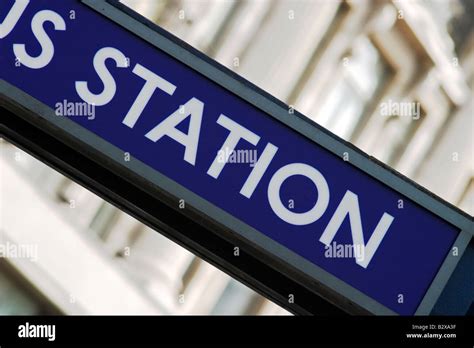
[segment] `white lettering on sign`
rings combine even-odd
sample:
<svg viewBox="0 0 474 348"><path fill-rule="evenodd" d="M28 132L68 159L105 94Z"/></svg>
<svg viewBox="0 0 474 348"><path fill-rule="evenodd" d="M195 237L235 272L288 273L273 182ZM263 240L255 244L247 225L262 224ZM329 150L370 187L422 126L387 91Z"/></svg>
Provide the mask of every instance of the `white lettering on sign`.
<svg viewBox="0 0 474 348"><path fill-rule="evenodd" d="M39 12L33 17L31 25L32 31L34 35L40 44L42 49L40 55L33 57L26 52L25 44L14 44L13 48L15 55L22 64L32 69L40 69L48 65L51 61L54 55L54 46L51 40L45 31L43 26L45 22L53 22L55 30L63 31L66 30L66 25L64 20L60 15L53 11L48 10L44 10Z"/></svg>
<svg viewBox="0 0 474 348"><path fill-rule="evenodd" d="M318 170L306 164L300 163L292 163L280 168L273 176L270 181L268 188L268 198L270 205L275 213L283 220L294 225L308 225L318 220L324 213L329 203L329 188L325 178ZM304 213L296 213L291 211L281 202L280 195L280 189L285 180L294 175L303 176L311 180L317 188L318 193L318 197L315 204L312 209Z"/></svg>
<svg viewBox="0 0 474 348"><path fill-rule="evenodd" d="M176 86L167 81L148 69L137 63L132 72L146 81L141 91L123 121L123 123L131 128L133 128L138 119L151 98L156 89L160 89L169 95L173 95L174 91L176 90Z"/></svg>
<svg viewBox="0 0 474 348"><path fill-rule="evenodd" d="M0 25L0 39L5 38L13 29L16 25L21 16L25 10L30 0L16 0L2 23Z"/></svg>
<svg viewBox="0 0 474 348"><path fill-rule="evenodd" d="M221 113L217 121L218 124L230 131L228 136L215 158L213 162L207 172L207 174L216 179L218 178L225 165L227 158L223 162L219 158L219 153L232 153L240 140L241 139L245 140L253 145L257 145L260 139L260 137L246 128Z"/></svg>
<svg viewBox="0 0 474 348"><path fill-rule="evenodd" d="M145 135L146 137L155 142L162 138L165 135L173 139L184 146L185 148L184 160L194 166L196 161L197 150L199 142L199 137L204 104L196 98L192 98L185 104L177 109L174 113L169 116ZM190 122L188 134L184 133L176 127L188 117L190 117Z"/></svg>
<svg viewBox="0 0 474 348"><path fill-rule="evenodd" d="M265 148L263 152L260 156L253 169L240 191L241 194L248 198L250 198L252 195L263 176L276 153L278 149L274 144L268 143Z"/></svg>
<svg viewBox="0 0 474 348"><path fill-rule="evenodd" d="M361 245L363 258L356 259L356 262L366 269L394 219L391 215L384 213L367 243L365 245L363 234L360 210L358 202L358 196L352 192L348 190L344 196L319 240L327 246L329 246L343 222L346 216L349 215L353 243L354 247Z"/></svg>
<svg viewBox="0 0 474 348"><path fill-rule="evenodd" d="M282 221L295 226L309 225L317 221L326 213L330 200L330 190L325 177L319 170L305 163L288 163L271 174L267 191L267 195L270 208ZM368 266L395 218L385 211L366 244L364 238L358 196L354 192L347 190L318 241L329 246L348 215L353 244L362 247L363 258L356 259L357 264L364 268ZM193 97L183 105L177 104L174 112L160 121L143 136L156 143L166 136L184 147L184 155L183 160L192 165L196 165L205 102ZM93 58L93 66L103 86L102 92L92 92L87 81L75 81L77 95L86 103L97 106L105 106L114 99L117 88L116 81L106 65L107 59L113 59L117 68L128 68L130 60L117 48L105 47L98 50ZM66 30L66 25L62 17L54 11L42 10L33 16L31 25L34 35L40 44L42 50L39 56L33 57L27 53L24 44L13 44L13 50L20 62L31 69L41 69L48 65L54 57L54 45L42 26L48 21L53 23L55 30ZM123 126L133 129L157 89L172 97L178 86L138 63L131 72L145 82L142 88L122 121ZM229 132L220 149L216 149L216 156L208 168L207 174L217 180L224 169L229 157L242 139L254 147L262 140L259 135L225 115L221 113L216 122ZM301 176L311 181L317 189L317 196L313 207L306 212L295 212L286 207L281 201L280 190L285 181L292 176ZM277 146L268 142L263 151L248 175L240 191L241 195L250 199L262 180L278 150ZM0 27L0 39L7 37L15 27L28 4L29 0L16 0ZM186 133L177 128L182 122L189 118L189 127ZM227 157L222 160L220 154Z"/></svg>
<svg viewBox="0 0 474 348"><path fill-rule="evenodd" d="M115 48L110 47L106 47L99 50L94 57L93 64L96 71L104 86L103 91L97 94L90 91L88 86L88 82L84 81L76 81L76 90L79 96L87 103L98 106L103 106L109 103L115 95L116 91L116 84L115 80L106 66L105 63L107 59L113 59L115 62L117 67L124 68L128 67L127 59L122 52Z"/></svg>

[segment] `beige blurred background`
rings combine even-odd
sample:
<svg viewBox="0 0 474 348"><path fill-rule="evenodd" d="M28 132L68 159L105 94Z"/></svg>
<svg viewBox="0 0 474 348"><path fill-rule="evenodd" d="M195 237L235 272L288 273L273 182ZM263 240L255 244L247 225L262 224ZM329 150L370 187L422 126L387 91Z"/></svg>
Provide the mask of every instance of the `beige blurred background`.
<svg viewBox="0 0 474 348"><path fill-rule="evenodd" d="M474 0L333 1L327 0L125 0L125 4L327 128L470 214L474 214L474 121L473 98L474 72ZM284 310L228 276L5 141L0 143L0 250L9 250L8 255L0 255L0 314L289 314Z"/></svg>

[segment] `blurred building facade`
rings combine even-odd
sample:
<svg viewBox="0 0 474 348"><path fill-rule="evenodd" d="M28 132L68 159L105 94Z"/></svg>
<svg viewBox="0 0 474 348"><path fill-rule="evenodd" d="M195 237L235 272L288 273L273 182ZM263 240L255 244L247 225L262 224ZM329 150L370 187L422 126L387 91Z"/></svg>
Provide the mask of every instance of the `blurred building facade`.
<svg viewBox="0 0 474 348"><path fill-rule="evenodd" d="M474 214L474 31L474 5L468 0L333 1L329 0L127 0L123 2L177 36L338 135L470 214ZM31 247L29 256L20 255L0 258L0 314L287 314L282 309L68 179L4 141L1 145L0 171L1 196L0 209L0 244L5 245Z"/></svg>

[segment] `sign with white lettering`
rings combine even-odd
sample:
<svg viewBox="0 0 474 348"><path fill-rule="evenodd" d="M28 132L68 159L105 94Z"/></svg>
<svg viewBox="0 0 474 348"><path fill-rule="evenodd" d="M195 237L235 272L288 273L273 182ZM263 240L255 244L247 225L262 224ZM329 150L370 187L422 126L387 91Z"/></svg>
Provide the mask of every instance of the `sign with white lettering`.
<svg viewBox="0 0 474 348"><path fill-rule="evenodd" d="M243 240L263 250L273 258L373 313L410 315L429 312L437 293L432 287L442 288L452 269L451 250L456 243L464 247L472 234L472 221L466 216L266 94L152 25L131 15L114 2L96 1L53 1L3 0L0 6L0 96L28 108L24 95L38 103L34 110L47 123L53 124L180 200L182 206L189 205L206 217L226 227Z"/></svg>

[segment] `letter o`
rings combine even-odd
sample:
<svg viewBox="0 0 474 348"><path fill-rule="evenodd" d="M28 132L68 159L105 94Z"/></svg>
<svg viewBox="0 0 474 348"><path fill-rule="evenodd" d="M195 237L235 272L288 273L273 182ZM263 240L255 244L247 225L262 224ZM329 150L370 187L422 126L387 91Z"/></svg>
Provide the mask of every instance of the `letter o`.
<svg viewBox="0 0 474 348"><path fill-rule="evenodd" d="M280 168L273 176L270 181L268 188L268 199L271 207L277 216L279 216L284 221L294 225L308 225L318 220L325 212L329 203L329 188L326 180L320 172L314 168L304 163L292 163ZM294 175L301 175L310 179L316 186L318 193L318 198L313 208L306 212L302 213L296 213L289 210L282 204L280 197L280 189L285 180Z"/></svg>

